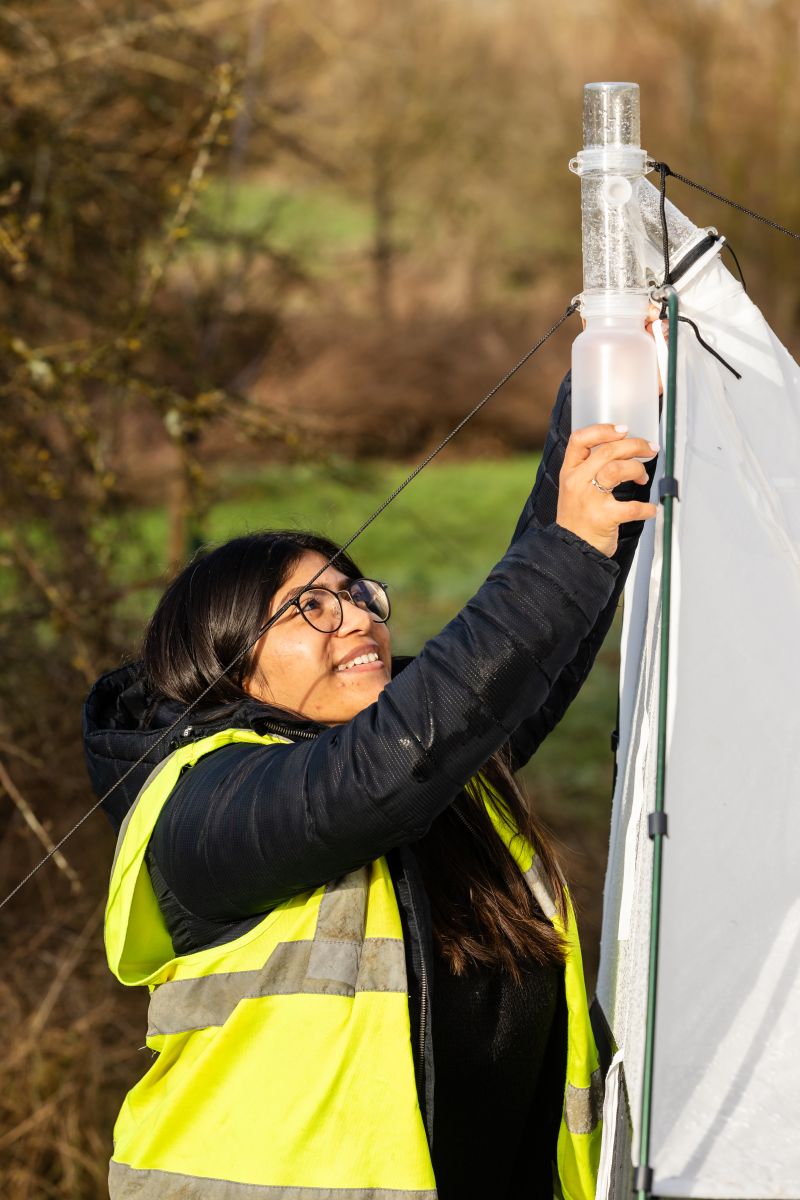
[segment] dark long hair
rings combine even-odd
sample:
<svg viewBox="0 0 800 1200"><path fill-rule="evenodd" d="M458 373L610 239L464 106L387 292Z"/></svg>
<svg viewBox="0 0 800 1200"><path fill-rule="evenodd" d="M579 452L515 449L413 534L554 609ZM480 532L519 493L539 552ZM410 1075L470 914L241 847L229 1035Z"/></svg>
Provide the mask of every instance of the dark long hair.
<svg viewBox="0 0 800 1200"><path fill-rule="evenodd" d="M202 708L242 702L248 696L246 685L255 668L255 644L271 600L306 552L317 552L327 560L336 555L335 566L353 579L363 574L352 558L327 538L309 531L275 530L238 537L192 561L168 586L147 626L142 653L146 685L151 696L190 704L212 684ZM532 903L528 887L506 847L496 835L486 809L481 789L474 780L432 824L426 836L415 846L430 899L434 938L456 975L480 964L502 968L519 980L524 961L558 965L564 961L564 945L549 919ZM481 773L499 795L511 821L534 845L561 918L565 912L564 885L547 832L536 819L511 770L506 749L499 750L486 762ZM235 668L221 674L236 659Z"/></svg>
<svg viewBox="0 0 800 1200"><path fill-rule="evenodd" d="M309 531L278 530L261 532L235 538L193 560L176 576L164 593L147 627L142 652L146 682L151 695L191 704L209 685L213 685L203 701L203 708L242 701L247 695L245 684L254 672L257 639L270 603L305 552L316 552L328 560L339 550L334 542ZM335 564L346 576L359 577L361 573L349 555L339 552ZM236 666L222 674L235 659Z"/></svg>

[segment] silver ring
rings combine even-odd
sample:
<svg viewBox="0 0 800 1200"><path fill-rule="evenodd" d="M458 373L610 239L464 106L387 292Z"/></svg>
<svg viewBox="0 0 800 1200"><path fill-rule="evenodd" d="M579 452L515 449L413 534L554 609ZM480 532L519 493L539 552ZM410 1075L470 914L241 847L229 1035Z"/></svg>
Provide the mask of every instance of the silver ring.
<svg viewBox="0 0 800 1200"><path fill-rule="evenodd" d="M614 489L610 487L605 487L599 483L594 476L590 482L601 491L605 493L612 493Z"/></svg>

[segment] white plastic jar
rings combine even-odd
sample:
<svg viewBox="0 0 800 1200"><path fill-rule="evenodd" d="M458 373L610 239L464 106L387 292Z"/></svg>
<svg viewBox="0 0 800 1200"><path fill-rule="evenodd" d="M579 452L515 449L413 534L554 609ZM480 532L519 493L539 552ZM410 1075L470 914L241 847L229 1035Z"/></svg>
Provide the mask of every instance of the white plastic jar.
<svg viewBox="0 0 800 1200"><path fill-rule="evenodd" d="M657 358L654 340L644 327L650 301L646 293L627 292L583 293L580 312L587 324L572 345L572 428L576 429L597 423L628 424L628 437L644 438L656 444L659 440L659 387Z"/></svg>

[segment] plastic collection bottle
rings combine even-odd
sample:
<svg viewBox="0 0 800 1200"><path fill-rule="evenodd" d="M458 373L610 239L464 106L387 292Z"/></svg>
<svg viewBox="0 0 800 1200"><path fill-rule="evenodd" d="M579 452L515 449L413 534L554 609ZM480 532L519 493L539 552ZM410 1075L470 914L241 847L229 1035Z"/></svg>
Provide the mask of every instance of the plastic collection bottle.
<svg viewBox="0 0 800 1200"><path fill-rule="evenodd" d="M655 443L659 441L658 373L655 346L644 325L649 303L647 294L631 292L583 294L581 314L586 322L586 328L574 341L572 353L572 430L596 423L623 423L629 426L628 436L645 438Z"/></svg>
<svg viewBox="0 0 800 1200"><path fill-rule="evenodd" d="M569 166L581 179L582 233L584 289L581 298L581 314L587 326L574 342L572 365L572 429L596 423L628 424L629 436L658 442L659 419L657 358L654 341L644 328L649 299L643 249L643 229L635 185L647 171L647 154L640 146L639 89L636 83L592 83L584 87L584 147Z"/></svg>

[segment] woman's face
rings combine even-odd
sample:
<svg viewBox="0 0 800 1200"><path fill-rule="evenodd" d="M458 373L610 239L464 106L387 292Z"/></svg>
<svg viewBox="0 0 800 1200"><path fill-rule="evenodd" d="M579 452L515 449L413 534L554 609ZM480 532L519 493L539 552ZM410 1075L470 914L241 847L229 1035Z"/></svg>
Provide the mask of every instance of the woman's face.
<svg viewBox="0 0 800 1200"><path fill-rule="evenodd" d="M311 626L295 606L290 607L264 635L256 647L256 668L246 686L249 693L259 699L327 724L343 723L373 703L391 676L390 634L386 624L375 622L368 612L342 597L343 622L334 633L321 632ZM269 605L269 618L327 562L319 553L306 551ZM334 567L328 567L315 582L314 586L338 590L348 587L348 577ZM378 660L344 668L353 658L371 653L378 654Z"/></svg>

